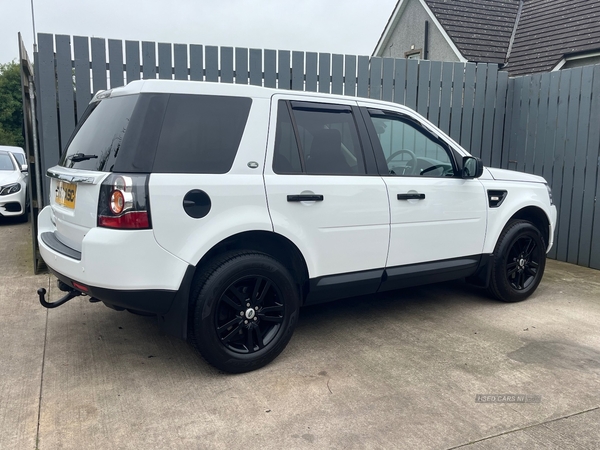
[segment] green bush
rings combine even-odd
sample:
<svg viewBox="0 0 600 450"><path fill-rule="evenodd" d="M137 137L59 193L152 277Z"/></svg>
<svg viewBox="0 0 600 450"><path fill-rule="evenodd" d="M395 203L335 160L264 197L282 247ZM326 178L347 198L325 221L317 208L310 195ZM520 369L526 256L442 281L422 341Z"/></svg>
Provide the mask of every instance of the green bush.
<svg viewBox="0 0 600 450"><path fill-rule="evenodd" d="M23 128L23 118L21 89L20 70L19 65L15 62L11 62L6 64L0 64L0 145L6 145L24 147Z"/></svg>

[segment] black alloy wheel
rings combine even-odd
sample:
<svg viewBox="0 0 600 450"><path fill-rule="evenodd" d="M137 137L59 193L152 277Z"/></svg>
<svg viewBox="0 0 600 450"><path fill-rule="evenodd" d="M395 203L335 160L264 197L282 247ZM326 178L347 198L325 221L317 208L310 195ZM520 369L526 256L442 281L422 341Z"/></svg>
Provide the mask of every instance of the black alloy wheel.
<svg viewBox="0 0 600 450"><path fill-rule="evenodd" d="M283 296L273 281L266 277L255 275L240 278L230 285L221 296L217 304L217 312L215 316L215 330L222 344L231 351L244 354L254 353L264 348L273 340L281 328L285 315L285 305L283 301Z"/></svg>
<svg viewBox="0 0 600 450"><path fill-rule="evenodd" d="M509 302L522 301L531 295L537 288L543 276L546 259L546 246L539 230L530 222L522 220L514 220L509 222L501 234L495 248L490 280L488 290L493 296L502 301Z"/></svg>
<svg viewBox="0 0 600 450"><path fill-rule="evenodd" d="M191 297L190 340L207 362L221 370L232 373L247 372L265 366L281 353L291 338L297 322L300 302L298 283L281 263L266 254L250 251L238 251L219 256L199 270Z"/></svg>
<svg viewBox="0 0 600 450"><path fill-rule="evenodd" d="M506 266L506 275L509 282L513 289L521 291L526 289L534 283L538 275L538 270L540 266L541 250L532 236L526 235L521 235L513 243L509 251Z"/></svg>

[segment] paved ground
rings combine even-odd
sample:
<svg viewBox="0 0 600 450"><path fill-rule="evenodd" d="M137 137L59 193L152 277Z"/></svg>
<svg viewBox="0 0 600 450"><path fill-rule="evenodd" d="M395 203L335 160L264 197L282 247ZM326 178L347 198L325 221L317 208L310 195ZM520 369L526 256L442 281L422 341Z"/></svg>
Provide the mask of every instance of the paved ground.
<svg viewBox="0 0 600 450"><path fill-rule="evenodd" d="M186 343L161 334L152 320L77 299L55 310L46 310L38 304L34 290L45 285L56 299L58 294L48 275L32 276L28 226L0 219L0 449L136 449L219 448L478 449L536 448L576 449L600 449L600 272L551 261L537 294L522 304L499 304L459 281L381 295L347 300L302 310L299 326L288 348L273 364L256 372L234 376L222 374L205 364ZM475 403L476 394L517 394L541 396L540 403Z"/></svg>

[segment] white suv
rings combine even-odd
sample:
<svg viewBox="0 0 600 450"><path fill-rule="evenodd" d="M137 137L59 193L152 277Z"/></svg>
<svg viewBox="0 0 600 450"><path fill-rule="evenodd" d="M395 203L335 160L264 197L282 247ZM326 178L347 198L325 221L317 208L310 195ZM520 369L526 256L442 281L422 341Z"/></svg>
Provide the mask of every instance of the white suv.
<svg viewBox="0 0 600 450"><path fill-rule="evenodd" d="M366 99L227 84L149 80L96 94L74 133L59 164L46 172L51 179L50 204L39 214L39 242L41 254L67 295L57 302L47 303L40 288L40 302L52 308L82 293L115 309L155 314L166 331L191 341L209 363L227 372L244 372L264 366L282 351L290 339L302 305L464 277L506 302L523 300L535 291L544 272L546 252L552 244L556 215L549 188L542 177L496 169L488 169L427 120L402 105Z"/></svg>

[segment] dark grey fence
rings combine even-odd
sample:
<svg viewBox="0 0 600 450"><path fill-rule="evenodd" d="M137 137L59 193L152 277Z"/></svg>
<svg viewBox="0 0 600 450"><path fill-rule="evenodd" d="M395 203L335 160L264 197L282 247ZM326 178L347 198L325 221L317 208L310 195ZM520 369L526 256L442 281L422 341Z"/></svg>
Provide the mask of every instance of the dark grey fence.
<svg viewBox="0 0 600 450"><path fill-rule="evenodd" d="M123 85L133 80L154 78L250 84L276 88L311 91L382 99L407 105L428 118L474 155L481 157L486 165L520 170L543 175L552 184L560 213L558 240L551 257L600 269L600 207L596 209L595 195L598 188L598 137L600 105L600 66L511 79L494 64L449 63L322 53L311 53L194 45L112 40L44 34L38 34L39 51L35 56L40 117L39 132L42 149L42 167L44 171L56 163L93 92Z"/></svg>
<svg viewBox="0 0 600 450"><path fill-rule="evenodd" d="M54 165L94 92L123 85L133 80L153 78L220 82L259 85L268 87L329 93L382 99L405 104L426 116L474 154L483 156L487 164L493 163L492 154L497 154L496 163L500 162L505 102L508 78L505 72L498 72L496 65L434 62L319 53L313 53L177 44L112 40L44 34L38 34L38 60L41 121L41 135L44 148L43 170Z"/></svg>
<svg viewBox="0 0 600 450"><path fill-rule="evenodd" d="M555 245L549 256L559 260L600 269L600 206L596 200L600 192L599 164L600 130L600 65L596 65L511 79L509 85L504 145L503 166L544 176L553 188L554 200L559 212L558 226Z"/></svg>

